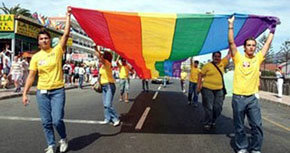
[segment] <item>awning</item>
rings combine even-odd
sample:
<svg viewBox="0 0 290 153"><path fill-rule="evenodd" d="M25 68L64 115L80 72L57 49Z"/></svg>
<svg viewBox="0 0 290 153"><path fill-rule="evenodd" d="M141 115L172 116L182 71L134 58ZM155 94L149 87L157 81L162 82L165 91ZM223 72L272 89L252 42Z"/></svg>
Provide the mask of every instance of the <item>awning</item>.
<svg viewBox="0 0 290 153"><path fill-rule="evenodd" d="M0 33L0 39L11 39L15 38L15 34L12 32L13 33L9 32L11 33L6 32L8 33Z"/></svg>

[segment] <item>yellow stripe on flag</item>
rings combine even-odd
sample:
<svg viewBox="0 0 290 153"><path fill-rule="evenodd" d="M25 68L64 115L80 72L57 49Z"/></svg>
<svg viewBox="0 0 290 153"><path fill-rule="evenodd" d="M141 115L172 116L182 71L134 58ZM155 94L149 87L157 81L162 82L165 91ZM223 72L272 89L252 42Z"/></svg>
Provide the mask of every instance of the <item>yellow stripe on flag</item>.
<svg viewBox="0 0 290 153"><path fill-rule="evenodd" d="M176 14L167 14L147 13L141 13L137 14L141 17L142 41L142 51L143 55L146 65L146 67L150 69L152 78L157 77L159 76L158 72L155 68L155 62L160 61L164 61L164 60L169 58L171 52L174 33L175 29L175 25L177 16Z"/></svg>

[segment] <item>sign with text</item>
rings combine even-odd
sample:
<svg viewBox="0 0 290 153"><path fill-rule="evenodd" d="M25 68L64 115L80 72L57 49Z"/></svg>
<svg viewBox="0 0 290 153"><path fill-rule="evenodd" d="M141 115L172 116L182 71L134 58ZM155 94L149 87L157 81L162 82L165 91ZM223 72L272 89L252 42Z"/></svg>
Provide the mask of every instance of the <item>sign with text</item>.
<svg viewBox="0 0 290 153"><path fill-rule="evenodd" d="M0 31L14 31L14 15L0 15Z"/></svg>
<svg viewBox="0 0 290 153"><path fill-rule="evenodd" d="M40 30L40 28L34 25L28 24L21 21L18 21L17 19L16 24L16 29L15 33L25 36L33 38L37 38L37 35Z"/></svg>

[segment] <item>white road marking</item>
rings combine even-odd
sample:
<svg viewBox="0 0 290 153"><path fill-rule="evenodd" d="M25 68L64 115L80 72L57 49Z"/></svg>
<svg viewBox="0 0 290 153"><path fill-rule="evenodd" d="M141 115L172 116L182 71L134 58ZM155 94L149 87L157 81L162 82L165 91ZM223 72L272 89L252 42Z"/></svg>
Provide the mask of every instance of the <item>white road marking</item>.
<svg viewBox="0 0 290 153"><path fill-rule="evenodd" d="M0 116L0 120L10 120L25 121L41 121L41 119L39 118L25 117L9 116ZM69 123L85 124L103 124L102 122L104 121L89 120L85 120L69 119L64 119L64 122Z"/></svg>
<svg viewBox="0 0 290 153"><path fill-rule="evenodd" d="M158 89L155 93L152 99L155 100L158 94L160 89L161 89L162 85L161 84L158 88Z"/></svg>
<svg viewBox="0 0 290 153"><path fill-rule="evenodd" d="M145 111L144 112L138 122L135 128L137 130L141 130L144 123L146 119L147 115L148 115L151 108L150 107L146 107Z"/></svg>

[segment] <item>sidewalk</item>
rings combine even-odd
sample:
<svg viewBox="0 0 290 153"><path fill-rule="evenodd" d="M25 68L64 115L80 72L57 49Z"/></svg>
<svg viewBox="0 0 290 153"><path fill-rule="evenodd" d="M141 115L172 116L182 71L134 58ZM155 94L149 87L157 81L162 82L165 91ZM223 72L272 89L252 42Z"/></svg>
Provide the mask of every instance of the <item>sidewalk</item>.
<svg viewBox="0 0 290 153"><path fill-rule="evenodd" d="M9 89L0 89L0 100L5 99L11 98L18 97L22 96L22 91L17 93L14 92L15 89L13 88ZM34 86L30 88L29 95L35 95L36 93L36 86ZM78 85L65 85L65 89L67 90L71 89L78 88ZM84 82L83 87L89 86L91 84L85 83ZM22 89L23 91L23 86Z"/></svg>
<svg viewBox="0 0 290 153"><path fill-rule="evenodd" d="M290 105L290 96L286 95L285 96L284 94L282 98L278 98L276 95L278 94L264 91L259 91L259 93L260 99L261 99L271 102L284 105L289 107Z"/></svg>

